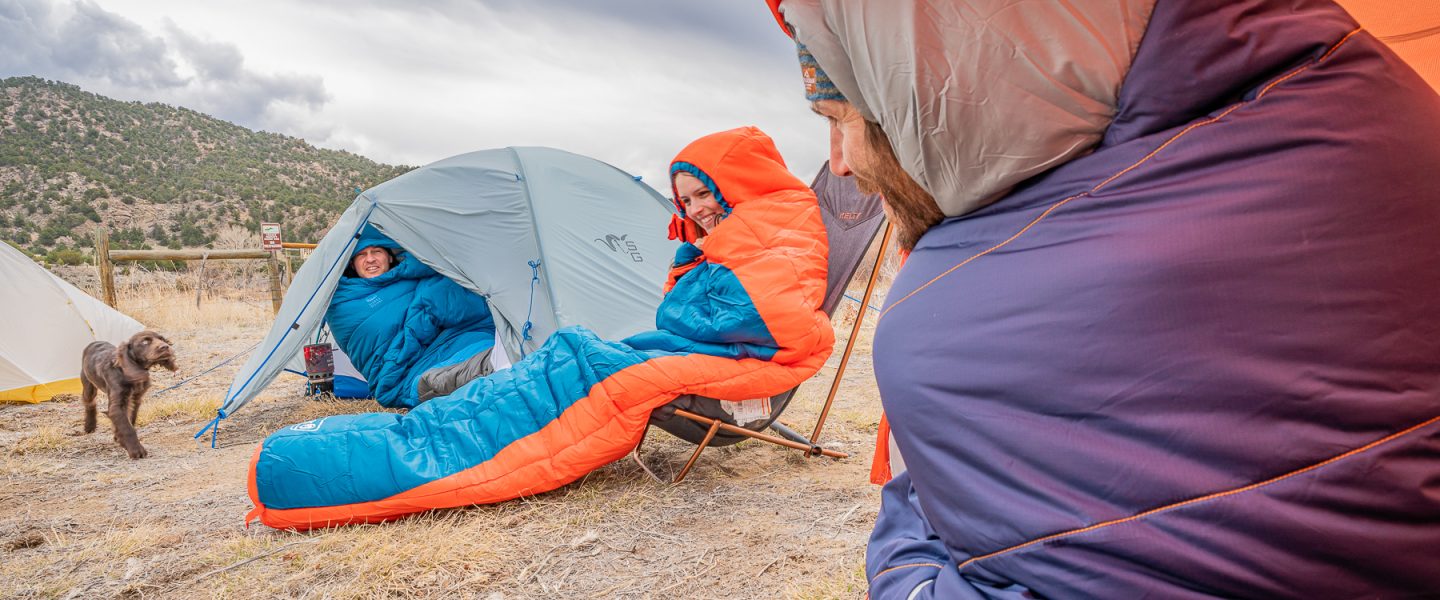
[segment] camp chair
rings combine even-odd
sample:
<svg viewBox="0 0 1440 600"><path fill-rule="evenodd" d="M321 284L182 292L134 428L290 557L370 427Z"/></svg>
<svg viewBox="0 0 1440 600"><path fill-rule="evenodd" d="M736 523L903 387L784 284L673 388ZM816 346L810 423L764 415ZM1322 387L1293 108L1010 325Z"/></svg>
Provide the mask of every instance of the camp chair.
<svg viewBox="0 0 1440 600"><path fill-rule="evenodd" d="M806 456L849 457L845 453L823 448L817 443L859 333L890 238L891 229L887 224L861 302L861 306L830 387L826 400L811 434L806 437L776 421L799 388L794 388L769 399L769 415L741 426L721 400L693 395L682 396L653 412L650 424L698 446L671 483L679 483L684 479L706 447L728 446L750 438L803 451ZM829 241L828 278L822 309L831 316L845 296L847 287L884 220L880 196L860 194L852 178L831 175L828 162L820 170L811 186L817 195ZM643 433L641 440L631 454L632 459L650 476L661 482L639 456L646 437ZM779 436L762 433L767 427Z"/></svg>

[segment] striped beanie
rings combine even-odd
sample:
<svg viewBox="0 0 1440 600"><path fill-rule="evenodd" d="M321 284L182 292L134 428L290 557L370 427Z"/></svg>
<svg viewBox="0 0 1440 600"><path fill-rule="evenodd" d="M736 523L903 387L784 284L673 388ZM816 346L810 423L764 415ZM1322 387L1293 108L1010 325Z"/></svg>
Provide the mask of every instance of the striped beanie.
<svg viewBox="0 0 1440 600"><path fill-rule="evenodd" d="M844 97L821 68L819 64L804 44L796 40L797 49L805 87L806 99L812 102L820 100L836 100L845 101Z"/></svg>

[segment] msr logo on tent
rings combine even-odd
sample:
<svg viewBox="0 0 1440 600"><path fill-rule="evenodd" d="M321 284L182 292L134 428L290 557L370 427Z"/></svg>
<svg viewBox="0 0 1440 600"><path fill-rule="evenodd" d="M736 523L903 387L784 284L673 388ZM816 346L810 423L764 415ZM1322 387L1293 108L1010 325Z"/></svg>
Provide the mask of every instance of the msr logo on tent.
<svg viewBox="0 0 1440 600"><path fill-rule="evenodd" d="M604 244L613 252L625 254L629 255L633 262L644 262L643 257L639 250L637 245L632 241L627 240L628 234L622 235L608 234L603 238L596 238L595 241Z"/></svg>

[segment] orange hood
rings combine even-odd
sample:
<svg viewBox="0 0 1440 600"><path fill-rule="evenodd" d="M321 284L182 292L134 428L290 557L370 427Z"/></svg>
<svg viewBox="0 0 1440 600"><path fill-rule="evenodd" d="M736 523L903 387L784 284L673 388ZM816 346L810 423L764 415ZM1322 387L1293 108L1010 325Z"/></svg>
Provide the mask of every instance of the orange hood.
<svg viewBox="0 0 1440 600"><path fill-rule="evenodd" d="M680 151L672 162L670 172L672 177L677 171L677 165L689 164L700 170L712 180L728 210L753 199L765 197L781 191L794 190L809 193L809 188L789 171L770 137L752 125L707 135L693 142ZM672 197L679 197L672 180Z"/></svg>

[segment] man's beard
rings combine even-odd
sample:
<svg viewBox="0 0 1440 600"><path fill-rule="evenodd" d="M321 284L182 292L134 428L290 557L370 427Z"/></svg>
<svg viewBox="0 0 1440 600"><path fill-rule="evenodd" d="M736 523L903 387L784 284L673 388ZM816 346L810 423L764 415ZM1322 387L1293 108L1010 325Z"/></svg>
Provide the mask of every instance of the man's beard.
<svg viewBox="0 0 1440 600"><path fill-rule="evenodd" d="M903 252L910 252L928 229L945 218L932 196L919 185L900 165L891 148L888 138L878 124L867 121L865 142L870 148L871 164L859 166L851 165L859 191L868 194L879 194L884 198L883 207L887 216L896 227L897 242Z"/></svg>

